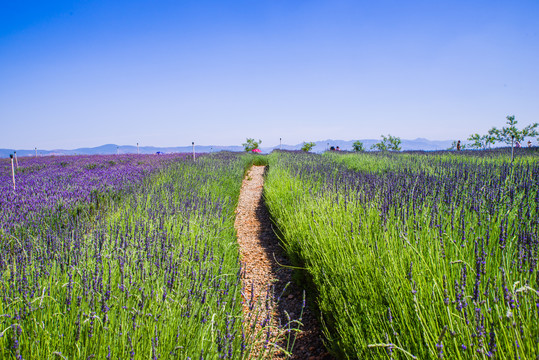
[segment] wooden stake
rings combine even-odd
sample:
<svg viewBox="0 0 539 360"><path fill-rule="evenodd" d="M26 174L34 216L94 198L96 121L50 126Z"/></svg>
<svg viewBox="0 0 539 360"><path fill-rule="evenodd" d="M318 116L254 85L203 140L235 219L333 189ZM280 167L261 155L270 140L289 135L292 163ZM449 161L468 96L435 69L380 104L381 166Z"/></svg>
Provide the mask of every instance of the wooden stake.
<svg viewBox="0 0 539 360"><path fill-rule="evenodd" d="M35 149L35 156L37 159L37 146Z"/></svg>
<svg viewBox="0 0 539 360"><path fill-rule="evenodd" d="M15 150L14 155L16 166L17 170L19 166L17 157L16 152Z"/></svg>
<svg viewBox="0 0 539 360"><path fill-rule="evenodd" d="M195 161L195 147L194 142L192 142L193 154L193 161Z"/></svg>
<svg viewBox="0 0 539 360"><path fill-rule="evenodd" d="M139 154L139 144L137 141L137 154Z"/></svg>
<svg viewBox="0 0 539 360"><path fill-rule="evenodd" d="M10 154L11 163L12 173L13 187L14 192L15 190L15 174L14 167L13 154Z"/></svg>

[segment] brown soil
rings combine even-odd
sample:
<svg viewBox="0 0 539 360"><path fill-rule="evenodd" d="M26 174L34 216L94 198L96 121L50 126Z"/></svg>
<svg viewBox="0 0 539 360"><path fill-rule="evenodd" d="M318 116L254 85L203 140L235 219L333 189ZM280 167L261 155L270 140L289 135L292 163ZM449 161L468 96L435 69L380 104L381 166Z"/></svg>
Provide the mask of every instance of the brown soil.
<svg viewBox="0 0 539 360"><path fill-rule="evenodd" d="M236 213L235 227L237 232L243 268L242 279L243 283L244 313L245 322L254 330L248 335L257 339L257 345L252 353L254 358L262 353L264 358L279 359L326 360L333 359L324 346L318 320L319 316L304 302L305 291L302 287L292 281L292 270L286 257L273 230L269 214L263 201L264 166L253 166L243 182ZM286 329L298 329L290 331Z"/></svg>

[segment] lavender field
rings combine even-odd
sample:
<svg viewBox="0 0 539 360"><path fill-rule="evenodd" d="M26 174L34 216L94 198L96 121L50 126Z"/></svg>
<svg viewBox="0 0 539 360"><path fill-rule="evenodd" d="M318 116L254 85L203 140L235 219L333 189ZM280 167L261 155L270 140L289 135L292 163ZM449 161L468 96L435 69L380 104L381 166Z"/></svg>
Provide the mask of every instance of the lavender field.
<svg viewBox="0 0 539 360"><path fill-rule="evenodd" d="M502 359L509 358L532 359L539 358L539 157L535 151L520 151L513 163L503 151L472 152L339 154L334 152L318 155L299 152L275 152L266 157L222 153L199 157L195 163L189 155L137 155L19 158L14 190L9 159L0 163L0 358L29 359L242 359L253 358L257 347L268 343L264 334L253 334L242 313L241 267L234 223L236 205L245 169L253 163L269 164L264 195L288 256L302 272L302 285L310 288L321 315L329 350L338 359Z"/></svg>

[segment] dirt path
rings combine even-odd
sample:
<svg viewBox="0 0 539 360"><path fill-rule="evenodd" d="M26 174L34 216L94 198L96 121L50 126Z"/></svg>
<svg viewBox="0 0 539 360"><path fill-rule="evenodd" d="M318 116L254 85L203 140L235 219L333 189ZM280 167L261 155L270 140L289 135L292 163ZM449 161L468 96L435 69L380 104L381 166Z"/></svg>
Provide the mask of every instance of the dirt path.
<svg viewBox="0 0 539 360"><path fill-rule="evenodd" d="M252 334L257 337L258 344L256 353L262 351L266 353L266 358L279 359L287 358L286 352L270 345L274 343L291 353L291 359L314 360L327 360L332 359L323 345L317 317L304 302L303 289L292 282L292 269L280 265L290 266L272 228L272 224L262 196L265 166L253 166L244 180L238 203L235 226L238 236L243 267L244 316L247 323L252 323L255 330ZM299 330L290 332L292 336L286 336L288 327Z"/></svg>

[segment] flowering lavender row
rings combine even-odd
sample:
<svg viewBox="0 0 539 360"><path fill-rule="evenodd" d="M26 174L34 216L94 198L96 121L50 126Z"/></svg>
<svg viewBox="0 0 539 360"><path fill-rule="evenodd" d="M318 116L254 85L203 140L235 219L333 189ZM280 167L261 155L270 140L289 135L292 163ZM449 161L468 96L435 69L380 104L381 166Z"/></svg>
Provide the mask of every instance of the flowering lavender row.
<svg viewBox="0 0 539 360"><path fill-rule="evenodd" d="M319 292L319 305L324 315L335 351L348 358L448 358L452 359L515 358L535 358L539 356L539 163L536 157L524 158L513 164L502 158L481 159L450 155L403 154L386 156L378 154L344 155L327 154L323 156L281 153L272 155L270 172L265 191L267 203L284 236L286 248L310 273Z"/></svg>
<svg viewBox="0 0 539 360"><path fill-rule="evenodd" d="M238 252L233 223L234 211L244 170L243 160L229 154L190 161L174 162L138 185L135 191L110 204L105 212L98 212L90 226L76 220L68 227L43 227L37 236L22 237L14 241L6 241L0 256L0 297L0 356L29 359L64 358L134 359L145 358L199 359L238 358L248 355L249 347L242 339L241 303Z"/></svg>
<svg viewBox="0 0 539 360"><path fill-rule="evenodd" d="M54 214L76 209L77 204L98 206L98 198L104 193L126 191L133 188L143 180L145 176L161 168L172 161L187 158L186 154L158 156L154 155L80 156L67 156L27 157L18 159L18 166L15 166L15 191L13 188L11 163L9 159L0 160L0 228L10 234L16 227L33 228L38 228L44 213Z"/></svg>

